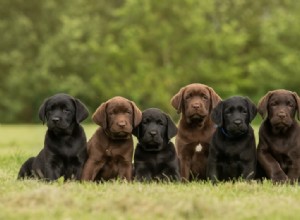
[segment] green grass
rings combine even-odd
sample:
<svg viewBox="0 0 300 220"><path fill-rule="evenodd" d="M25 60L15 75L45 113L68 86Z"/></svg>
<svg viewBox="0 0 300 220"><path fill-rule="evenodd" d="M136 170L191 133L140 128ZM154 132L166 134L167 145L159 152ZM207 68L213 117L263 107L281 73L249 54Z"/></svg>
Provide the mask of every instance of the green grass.
<svg viewBox="0 0 300 220"><path fill-rule="evenodd" d="M46 127L38 125L0 125L0 219L66 219L144 219L234 219L300 219L300 186L280 185L274 185L267 181L260 183L253 182L223 183L215 186L205 182L194 182L186 184L171 184L155 183L149 184L117 182L108 182L103 184L68 182L63 184L62 179L52 183L46 183L34 180L17 181L16 178L20 165L30 156L36 155L43 145L43 140ZM97 128L93 125L84 125L88 139Z"/></svg>

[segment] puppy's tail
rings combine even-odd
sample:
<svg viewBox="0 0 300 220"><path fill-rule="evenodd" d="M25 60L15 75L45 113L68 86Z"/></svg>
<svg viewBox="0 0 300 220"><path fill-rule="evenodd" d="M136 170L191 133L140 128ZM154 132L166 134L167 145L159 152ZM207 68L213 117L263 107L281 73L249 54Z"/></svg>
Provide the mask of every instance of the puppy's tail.
<svg viewBox="0 0 300 220"><path fill-rule="evenodd" d="M35 178L34 177L32 170L32 165L35 158L36 157L32 157L30 158L22 165L18 174L17 180L18 179L31 178Z"/></svg>

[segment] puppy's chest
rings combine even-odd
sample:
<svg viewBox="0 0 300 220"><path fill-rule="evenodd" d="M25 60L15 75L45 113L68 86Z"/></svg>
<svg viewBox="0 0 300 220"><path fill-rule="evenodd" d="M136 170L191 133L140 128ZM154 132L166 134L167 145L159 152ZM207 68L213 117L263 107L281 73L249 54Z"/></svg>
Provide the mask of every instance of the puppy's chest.
<svg viewBox="0 0 300 220"><path fill-rule="evenodd" d="M238 143L233 144L231 143L230 145L226 145L226 143L224 143L220 145L222 146L218 146L217 151L218 158L221 160L239 160L241 159L241 155L244 151L241 148Z"/></svg>

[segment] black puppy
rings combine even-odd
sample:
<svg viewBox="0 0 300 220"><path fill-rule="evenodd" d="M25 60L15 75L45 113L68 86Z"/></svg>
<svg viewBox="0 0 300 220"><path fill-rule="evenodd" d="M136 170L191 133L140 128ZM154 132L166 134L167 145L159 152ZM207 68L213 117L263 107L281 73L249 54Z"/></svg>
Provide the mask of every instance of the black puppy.
<svg viewBox="0 0 300 220"><path fill-rule="evenodd" d="M133 134L137 137L139 142L136 147L134 158L135 179L139 181L161 180L174 181L180 180L179 162L177 156L174 145L170 140L170 139L176 135L177 131L176 126L169 116L159 109L151 108L142 112L142 121L136 129L134 129Z"/></svg>
<svg viewBox="0 0 300 220"><path fill-rule="evenodd" d="M257 107L247 98L235 96L223 101L222 101L213 109L211 117L218 127L213 136L208 158L207 177L213 182L230 180L234 180L238 178L249 179L253 179L255 175L256 163L256 147L254 133L250 123L255 117L257 113Z"/></svg>
<svg viewBox="0 0 300 220"><path fill-rule="evenodd" d="M48 129L44 141L44 147L36 157L29 158L22 166L18 175L18 179L25 178L31 178L35 177L40 179L49 180L55 180L62 176L66 179L73 179L80 180L82 169L87 157L86 137L83 129L79 123L88 117L88 111L85 105L80 101L66 94L57 94L44 101L39 110L39 117L44 123L47 122Z"/></svg>

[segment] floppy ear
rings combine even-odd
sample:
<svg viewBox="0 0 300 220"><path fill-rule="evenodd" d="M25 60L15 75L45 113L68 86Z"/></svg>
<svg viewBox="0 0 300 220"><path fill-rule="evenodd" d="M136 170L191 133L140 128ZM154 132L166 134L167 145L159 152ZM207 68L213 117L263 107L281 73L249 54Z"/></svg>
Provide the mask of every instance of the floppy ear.
<svg viewBox="0 0 300 220"><path fill-rule="evenodd" d="M39 118L43 123L44 125L46 118L46 111L47 103L49 99L49 98L45 100L44 100L43 104L40 106L39 111Z"/></svg>
<svg viewBox="0 0 300 220"><path fill-rule="evenodd" d="M89 113L87 107L78 99L74 99L75 106L76 110L76 121L78 124L88 117Z"/></svg>
<svg viewBox="0 0 300 220"><path fill-rule="evenodd" d="M222 101L221 97L210 87L208 85L207 88L209 91L211 99L211 104L210 108L211 110L215 108L220 101Z"/></svg>
<svg viewBox="0 0 300 220"><path fill-rule="evenodd" d="M175 124L169 115L164 113L165 117L166 115L167 121L167 136L168 140L169 140L174 137L177 133L177 128Z"/></svg>
<svg viewBox="0 0 300 220"><path fill-rule="evenodd" d="M107 127L106 110L107 102L103 103L97 108L97 109L94 113L92 117L92 119L95 123L99 125L105 130Z"/></svg>
<svg viewBox="0 0 300 220"><path fill-rule="evenodd" d="M216 106L216 107L212 109L211 116L212 121L219 127L222 127L223 123L223 101L220 101Z"/></svg>
<svg viewBox="0 0 300 220"><path fill-rule="evenodd" d="M137 127L140 123L142 119L142 113L139 108L138 108L134 102L130 101L131 105L132 105L133 113L133 127Z"/></svg>
<svg viewBox="0 0 300 220"><path fill-rule="evenodd" d="M184 87L180 89L178 93L173 96L171 100L171 105L176 109L178 114L180 114L182 110L183 105L182 100L183 100L183 96L185 89L185 87Z"/></svg>
<svg viewBox="0 0 300 220"><path fill-rule="evenodd" d="M266 95L261 98L258 104L258 105L257 109L259 114L260 114L262 118L264 118L266 114L268 109L267 108L268 103L270 96L274 93L271 91L269 91Z"/></svg>
<svg viewBox="0 0 300 220"><path fill-rule="evenodd" d="M296 111L297 113L297 117L299 121L300 119L300 99L297 93L295 92L292 93L296 101L297 107Z"/></svg>
<svg viewBox="0 0 300 220"><path fill-rule="evenodd" d="M245 101L247 102L249 115L249 122L250 122L254 119L257 114L257 109L255 104L247 97L245 97Z"/></svg>
<svg viewBox="0 0 300 220"><path fill-rule="evenodd" d="M133 128L132 133L135 137L136 136L139 140L140 136L140 125L136 126L138 127Z"/></svg>

